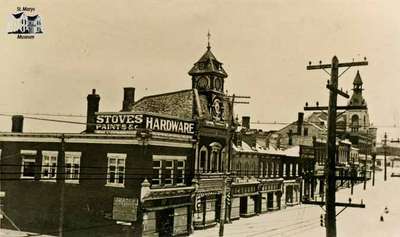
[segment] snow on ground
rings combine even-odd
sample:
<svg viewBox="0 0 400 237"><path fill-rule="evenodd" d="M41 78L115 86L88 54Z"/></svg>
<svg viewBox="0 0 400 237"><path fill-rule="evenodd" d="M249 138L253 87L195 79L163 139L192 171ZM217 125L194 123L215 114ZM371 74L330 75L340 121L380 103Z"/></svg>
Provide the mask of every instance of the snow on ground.
<svg viewBox="0 0 400 237"><path fill-rule="evenodd" d="M388 168L387 182L383 182L383 172L377 172L376 177L375 186L372 188L372 181L367 182L367 189L363 191L363 184L359 184L354 187L354 195L350 195L350 189L341 189L337 194L336 198L337 202L348 202L349 197L352 197L352 203L360 203L362 198L365 205L366 203L366 208L348 208L341 213L337 218L337 237L344 237L351 236L364 237L380 236L389 237L400 236L400 177L390 177L392 169ZM325 212L318 206L303 204L295 207L289 207L283 210L275 212L263 214L249 218L242 218L229 224L225 224L224 236L256 237L257 236L275 236L286 237L290 236L303 237L318 237L325 236L325 228L320 226L320 215ZM194 231L193 237L199 237L218 236L219 226L210 229ZM384 209L387 205L389 213L385 214ZM379 221L381 214L384 218L384 222ZM337 207L337 213L343 208ZM400 172L398 168L395 172Z"/></svg>

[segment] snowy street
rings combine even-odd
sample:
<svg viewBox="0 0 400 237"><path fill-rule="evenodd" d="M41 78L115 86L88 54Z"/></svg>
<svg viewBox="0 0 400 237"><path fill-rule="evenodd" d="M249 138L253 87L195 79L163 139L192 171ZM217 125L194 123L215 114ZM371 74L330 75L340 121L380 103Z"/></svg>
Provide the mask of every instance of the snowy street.
<svg viewBox="0 0 400 237"><path fill-rule="evenodd" d="M382 236L389 237L400 236L400 204L399 200L400 192L400 177L389 177L393 170L388 166L387 179L386 183L383 180L383 171L376 171L375 187L372 187L372 180L367 183L367 188L364 192L362 183L354 187L354 193L352 197L350 194L350 189L342 189L337 193L336 198L337 202L347 202L350 196L352 199L352 203L360 203L362 198L366 208L348 208L341 213L337 218L337 237L356 236L363 237ZM318 206L308 205L303 204L295 207L289 207L283 210L275 212L263 214L252 218L243 218L225 226L224 236L275 236L318 237L325 236L325 228L320 226L320 215L324 213L322 209ZM192 236L196 237L211 236L218 236L219 225L211 229L195 231ZM387 205L389 213L385 214L384 209ZM338 206L337 213L343 208ZM382 214L384 221L379 221Z"/></svg>

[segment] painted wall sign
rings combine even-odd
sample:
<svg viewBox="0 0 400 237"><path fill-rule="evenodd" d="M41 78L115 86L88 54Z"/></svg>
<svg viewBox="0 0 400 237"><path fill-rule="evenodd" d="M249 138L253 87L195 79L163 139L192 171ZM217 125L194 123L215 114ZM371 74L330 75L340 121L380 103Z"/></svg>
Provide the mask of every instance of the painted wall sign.
<svg viewBox="0 0 400 237"><path fill-rule="evenodd" d="M96 116L96 130L101 131L127 131L134 130L139 128L143 128L152 130L156 131L183 134L193 135L195 127L193 122L156 116L145 114L137 114L115 113L97 113Z"/></svg>
<svg viewBox="0 0 400 237"><path fill-rule="evenodd" d="M137 220L137 215L138 199L129 198L115 197L114 197L112 218L115 220L119 221L123 221L132 222Z"/></svg>

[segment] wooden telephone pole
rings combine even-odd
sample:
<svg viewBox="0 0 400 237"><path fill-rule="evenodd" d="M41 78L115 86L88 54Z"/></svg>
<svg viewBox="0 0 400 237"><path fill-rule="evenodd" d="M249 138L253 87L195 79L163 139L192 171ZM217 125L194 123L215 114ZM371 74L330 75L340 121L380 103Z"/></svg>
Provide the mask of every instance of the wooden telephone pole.
<svg viewBox="0 0 400 237"><path fill-rule="evenodd" d="M336 237L336 206L339 206L336 202L336 178L335 176L336 164L335 160L336 156L336 130L337 108L337 95L341 95L349 99L349 95L338 89L338 80L341 75L351 67L368 65L367 61L344 63L339 63L338 57L334 56L331 64L326 64L312 65L307 66L307 70L321 69L328 73L331 77L326 88L330 89L328 112L328 123L327 160L325 163L325 180L326 184L325 199L326 213L325 217L326 233L326 237ZM347 67L343 73L339 75L339 67ZM326 71L327 67L331 69L331 73ZM353 205L349 203L346 207Z"/></svg>
<svg viewBox="0 0 400 237"><path fill-rule="evenodd" d="M250 96L237 96L234 94L231 96L226 95L225 98L228 99L230 108L229 111L230 112L228 121L227 132L227 137L226 141L228 149L228 158L225 170L224 171L224 175L223 179L224 185L222 193L221 204L219 232L220 237L224 236L224 225L226 221L228 207L227 203L230 203L230 197L231 195L227 193L227 188L230 170L231 157L232 151L232 138L235 131L234 113L233 112L234 104L249 104L249 101L235 101L236 98L246 99L250 99ZM227 198L229 195L229 201Z"/></svg>
<svg viewBox="0 0 400 237"><path fill-rule="evenodd" d="M388 141L387 137L387 133L385 132L383 141L384 157L384 181L388 180L387 179L387 141Z"/></svg>

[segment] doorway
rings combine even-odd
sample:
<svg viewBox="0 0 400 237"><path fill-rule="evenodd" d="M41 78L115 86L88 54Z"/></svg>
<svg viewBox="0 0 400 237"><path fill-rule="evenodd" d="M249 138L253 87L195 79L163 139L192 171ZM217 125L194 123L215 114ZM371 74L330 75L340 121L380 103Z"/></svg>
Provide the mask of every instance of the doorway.
<svg viewBox="0 0 400 237"><path fill-rule="evenodd" d="M273 192L268 192L267 195L267 210L272 210L273 208L273 194L274 196Z"/></svg>
<svg viewBox="0 0 400 237"><path fill-rule="evenodd" d="M248 198L247 196L243 196L245 197L240 197L240 215L244 215L247 214Z"/></svg>
<svg viewBox="0 0 400 237"><path fill-rule="evenodd" d="M156 227L160 237L168 237L173 236L173 227L174 213L174 209L172 208L169 209L161 210L156 213Z"/></svg>

